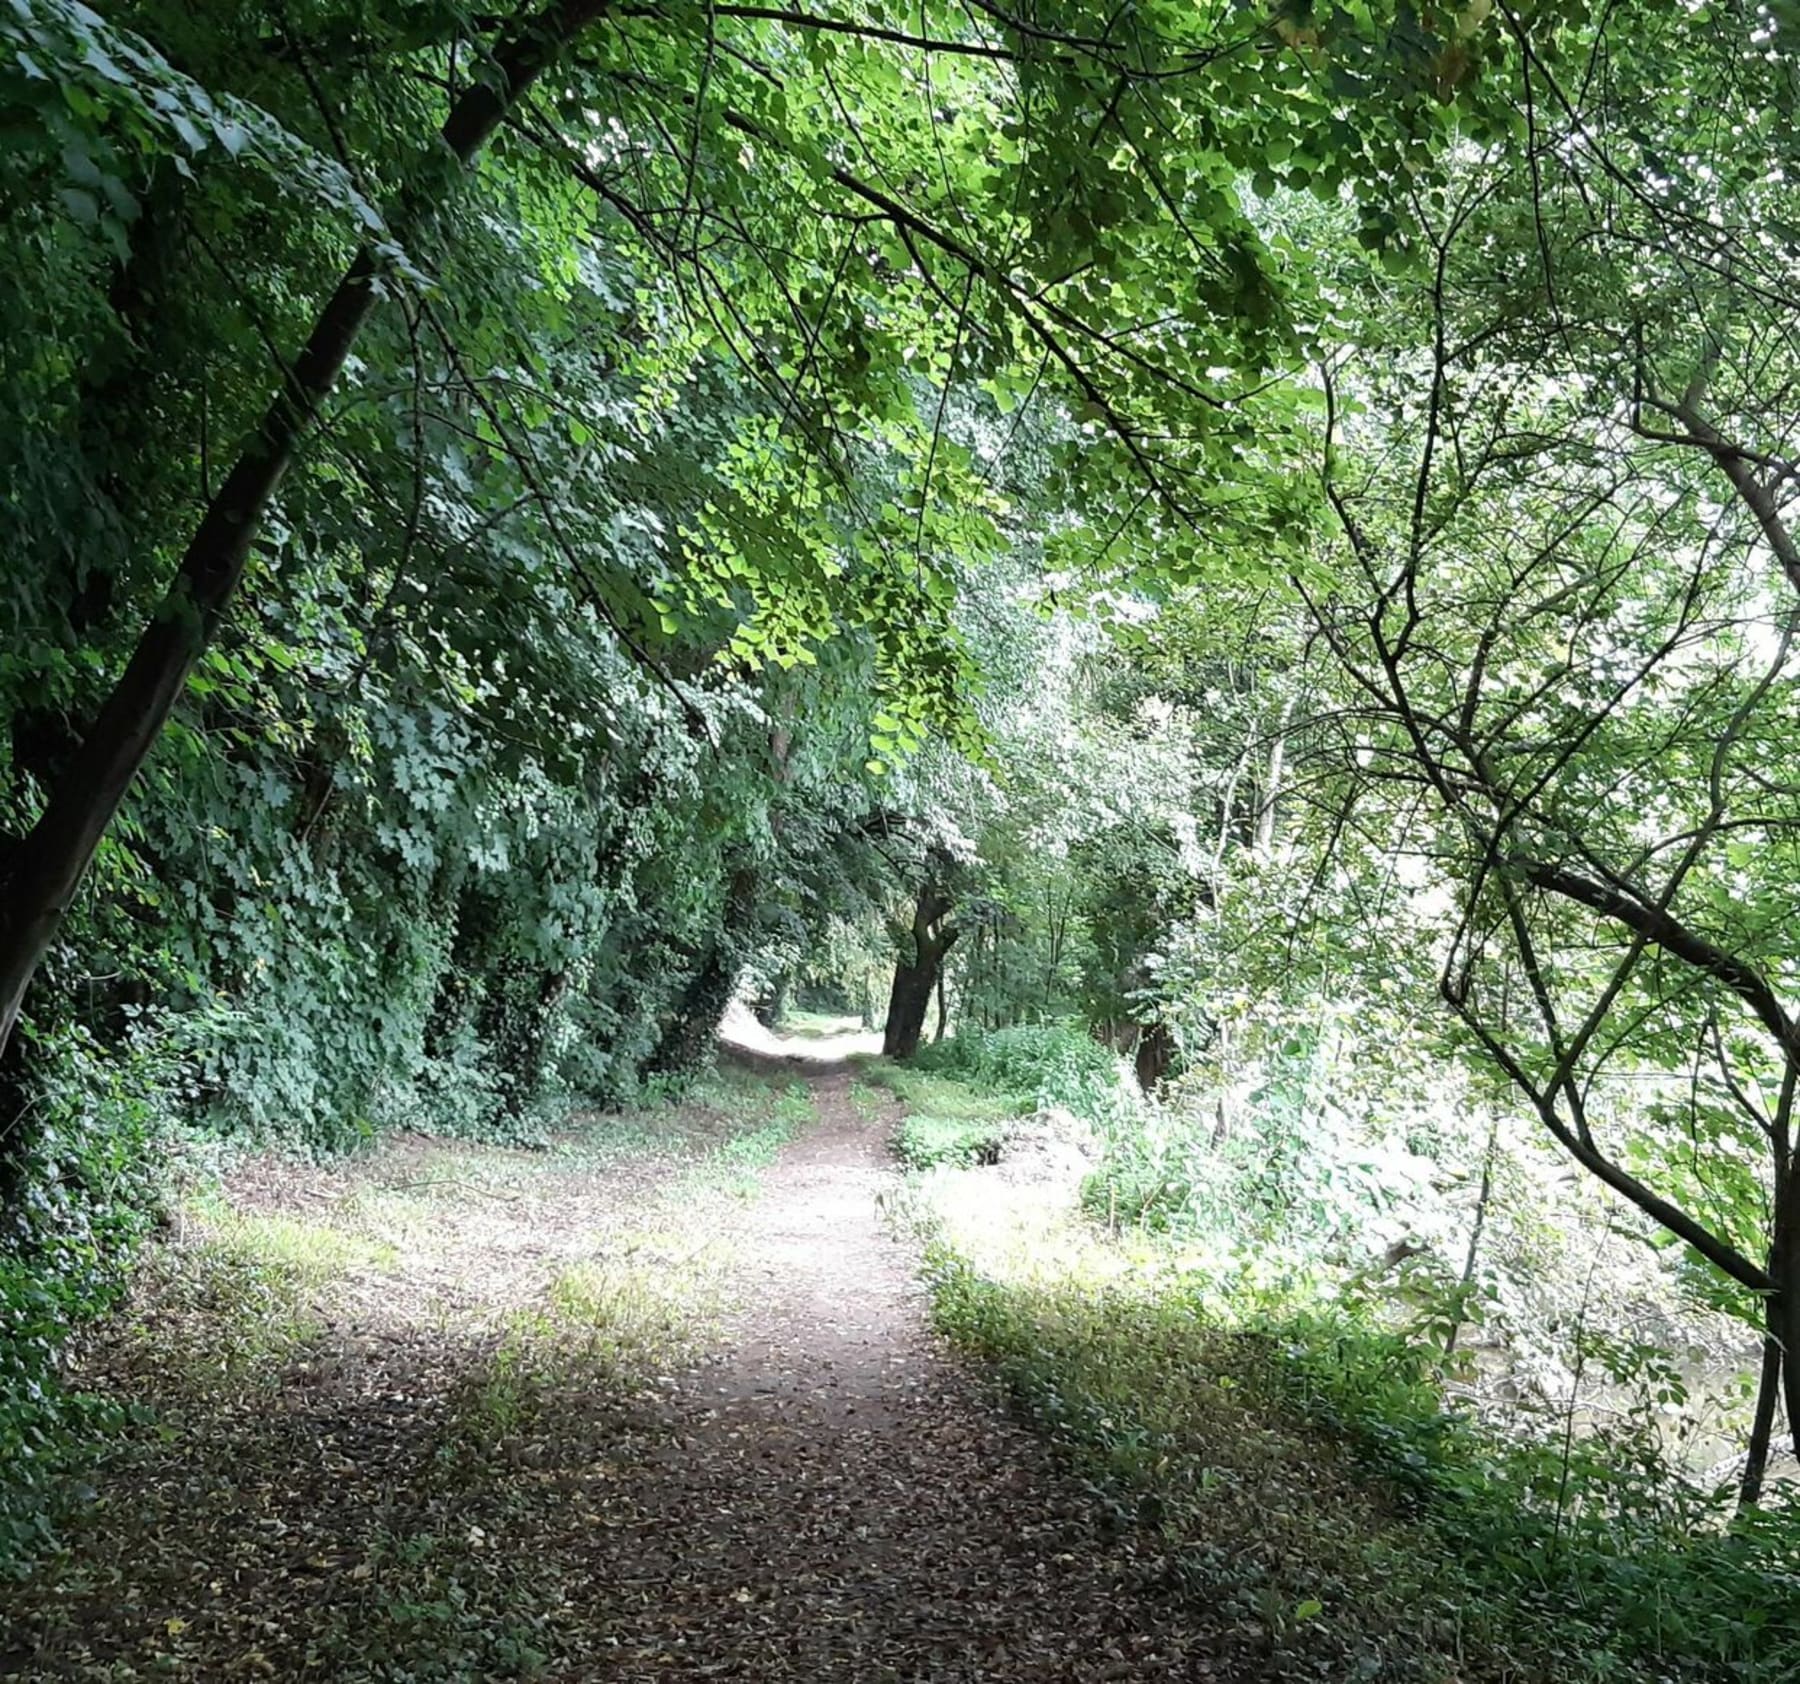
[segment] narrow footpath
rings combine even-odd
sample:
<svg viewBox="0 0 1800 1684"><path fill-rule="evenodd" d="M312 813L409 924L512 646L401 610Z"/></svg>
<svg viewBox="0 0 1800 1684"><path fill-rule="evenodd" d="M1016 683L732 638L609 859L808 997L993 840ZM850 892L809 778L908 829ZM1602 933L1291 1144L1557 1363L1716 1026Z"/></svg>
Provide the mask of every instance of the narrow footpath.
<svg viewBox="0 0 1800 1684"><path fill-rule="evenodd" d="M636 1681L726 1678L881 1684L896 1680L1103 1680L1207 1677L1206 1663L1184 1653L1159 1598L1140 1591L1141 1568L1124 1541L1097 1536L1092 1498L1053 1469L1040 1442L1010 1421L991 1391L939 1349L929 1334L913 1256L887 1231L878 1202L896 1182L881 1130L855 1113L845 1073L829 1070L812 1078L820 1123L783 1152L734 1241L753 1298L729 1349L671 1396L671 1441L653 1460L631 1471L619 1493L622 1522L609 1534L632 1605L614 1631L625 1652L617 1678Z"/></svg>
<svg viewBox="0 0 1800 1684"><path fill-rule="evenodd" d="M654 1127L715 1130L698 1144L619 1146L630 1120L599 1119L540 1151L405 1137L327 1169L263 1159L228 1177L222 1205L150 1261L133 1304L86 1358L85 1384L145 1407L142 1423L77 1474L83 1494L56 1553L22 1583L0 1585L0 1680L295 1680L335 1684L481 1684L502 1678L628 1684L737 1679L764 1684L1079 1684L1211 1677L1166 1596L1148 1535L1104 1528L1099 1505L1008 1412L989 1380L946 1352L930 1332L912 1241L895 1235L882 1206L901 1184L872 1097L844 1063L764 1052L761 1080L728 1072L707 1102ZM778 1108L812 1113L759 1176L705 1167Z"/></svg>

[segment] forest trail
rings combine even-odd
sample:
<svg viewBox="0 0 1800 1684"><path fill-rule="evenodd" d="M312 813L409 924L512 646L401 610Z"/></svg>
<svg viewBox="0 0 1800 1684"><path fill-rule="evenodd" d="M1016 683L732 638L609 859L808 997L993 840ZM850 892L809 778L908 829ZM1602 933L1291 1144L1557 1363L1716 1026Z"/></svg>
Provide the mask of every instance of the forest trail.
<svg viewBox="0 0 1800 1684"><path fill-rule="evenodd" d="M1138 1594L1139 1568L1120 1543L1094 1537L1091 1498L1053 1470L1040 1443L1006 1420L994 1398L932 1341L911 1254L885 1230L878 1201L895 1182L882 1131L853 1108L849 1074L827 1066L809 1075L821 1121L782 1154L737 1238L739 1263L754 1293L728 1347L670 1398L671 1443L656 1461L632 1471L621 1493L631 1518L616 1536L640 1596L619 1634L635 1659L612 1676L640 1680L721 1678L850 1681L1102 1680L1205 1676L1205 1665L1182 1653L1154 1596Z"/></svg>
<svg viewBox="0 0 1800 1684"><path fill-rule="evenodd" d="M281 1302L263 1275L233 1274L201 1243L139 1307L135 1330L98 1354L91 1380L152 1406L155 1421L90 1473L95 1492L64 1553L21 1589L19 1619L0 1623L0 1679L608 1680L624 1684L727 1678L831 1684L1206 1678L1208 1662L1186 1652L1146 1539L1100 1528L1095 1501L929 1332L914 1248L889 1230L882 1198L899 1185L877 1099L843 1063L777 1045L754 1055L761 1078L734 1077L739 1104L790 1104L809 1113L752 1184L654 1163L414 1140L334 1170L251 1171L226 1187L242 1219L286 1254L330 1257L337 1273L284 1344Z"/></svg>

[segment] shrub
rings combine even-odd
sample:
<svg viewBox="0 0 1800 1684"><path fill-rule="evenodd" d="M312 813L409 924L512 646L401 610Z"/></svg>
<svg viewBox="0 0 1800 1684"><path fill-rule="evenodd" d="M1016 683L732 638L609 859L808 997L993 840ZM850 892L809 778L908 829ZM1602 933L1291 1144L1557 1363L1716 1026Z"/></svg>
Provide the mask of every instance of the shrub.
<svg viewBox="0 0 1800 1684"><path fill-rule="evenodd" d="M70 1335L111 1308L123 1291L133 1249L155 1219L155 1197L148 1170L164 1128L172 1069L141 1049L153 1042L146 1036L127 1057L103 1053L81 1032L69 1029L54 1044L37 1048L38 1067L49 1076L36 1099L43 1116L9 1169L17 1184L0 1224L0 1470L0 1574L15 1569L48 1540L50 1476L81 1441L123 1424L123 1410L66 1388L60 1366Z"/></svg>
<svg viewBox="0 0 1800 1684"><path fill-rule="evenodd" d="M1059 1106L1105 1131L1138 1114L1141 1102L1114 1054L1073 1024L1022 1025L990 1032L965 1031L922 1053L916 1063L925 1070L960 1076L992 1090L1027 1095L1035 1108Z"/></svg>
<svg viewBox="0 0 1800 1684"><path fill-rule="evenodd" d="M902 1160L912 1168L924 1170L944 1165L963 1167L996 1162L1002 1137L1001 1126L990 1120L910 1114L901 1122L895 1137L895 1147Z"/></svg>
<svg viewBox="0 0 1800 1684"><path fill-rule="evenodd" d="M1179 1217L1182 1237L1046 1225L1026 1208L959 1202L937 1186L922 1222L938 1329L993 1363L1031 1419L1091 1481L1103 1510L1119 1526L1145 1526L1199 1613L1223 1616L1222 1645L1244 1638L1259 1676L1612 1684L1785 1684L1800 1674L1800 1504L1728 1519L1722 1499L1670 1468L1659 1411L1680 1388L1667 1357L1594 1330L1576 1334L1584 1357L1624 1402L1578 1422L1568 1409L1498 1421L1447 1400L1440 1337L1426 1325L1394 1325L1395 1282L1352 1277L1274 1235L1303 1240L1317 1220L1246 1196L1285 1168L1209 1149L1190 1118L1147 1107L1140 1127L1116 1133L1108 1190L1136 1189L1153 1222ZM1245 1173L1214 1188L1205 1175L1236 1160Z"/></svg>

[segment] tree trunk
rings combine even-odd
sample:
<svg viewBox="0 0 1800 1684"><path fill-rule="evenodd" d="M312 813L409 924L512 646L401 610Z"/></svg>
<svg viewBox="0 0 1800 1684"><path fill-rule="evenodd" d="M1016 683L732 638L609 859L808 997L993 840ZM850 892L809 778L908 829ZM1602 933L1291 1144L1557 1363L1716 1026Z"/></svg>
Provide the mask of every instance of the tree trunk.
<svg viewBox="0 0 1800 1684"><path fill-rule="evenodd" d="M883 1055L892 1059L905 1060L914 1056L919 1048L925 1018L931 999L935 981L935 964L901 963L897 965L891 992L884 1034Z"/></svg>
<svg viewBox="0 0 1800 1684"><path fill-rule="evenodd" d="M936 1025L933 1039L935 1044L943 1041L945 1035L947 1023L946 981L944 967L940 964L936 981Z"/></svg>
<svg viewBox="0 0 1800 1684"><path fill-rule="evenodd" d="M1800 1094L1800 1067L1790 1055L1787 1063L1771 1136L1774 1177L1767 1273L1772 1289L1764 1300L1766 1340L1778 1347L1787 1427L1796 1455L1800 1458L1800 1155L1794 1151L1793 1124L1796 1097ZM1769 1354L1765 1348L1763 1383L1757 1402L1759 1420L1766 1402L1773 1408L1773 1389L1767 1373Z"/></svg>
<svg viewBox="0 0 1800 1684"><path fill-rule="evenodd" d="M1497 1146L1498 1120L1497 1115L1491 1122L1470 1236L1456 1298L1453 1319L1445 1341L1444 1354L1446 1361L1453 1356L1466 1317L1468 1300L1477 1268L1480 1243L1483 1236L1492 1190L1492 1175Z"/></svg>
<svg viewBox="0 0 1800 1684"><path fill-rule="evenodd" d="M1291 698L1283 701L1268 755L1264 786L1256 815L1254 849L1259 856L1267 857L1273 849L1277 805L1282 789L1285 755L1285 734L1292 711L1292 702Z"/></svg>
<svg viewBox="0 0 1800 1684"><path fill-rule="evenodd" d="M1782 1381L1782 1345L1771 1332L1764 1338L1755 1411L1738 1492L1737 1507L1740 1512L1757 1504L1760 1500L1772 1440L1775 1414Z"/></svg>
<svg viewBox="0 0 1800 1684"><path fill-rule="evenodd" d="M646 1075L683 1075L702 1066L712 1048L718 1028L736 988L741 968L737 955L719 944L689 983L675 1012L665 1026L656 1047L644 1067Z"/></svg>
<svg viewBox="0 0 1800 1684"><path fill-rule="evenodd" d="M39 818L12 855L4 884L6 910L0 917L0 1052L11 1037L25 995L124 796L176 705L190 674L236 591L261 523L307 432L316 421L379 297L380 261L373 247L358 251L254 433L201 519L172 582L123 672L58 779ZM603 15L610 0L556 0L547 10L524 22L496 49L488 73L459 96L441 131L441 143L460 165L473 160L511 108L573 37ZM426 204L416 214L396 216L396 234L406 238L428 227L433 206Z"/></svg>
<svg viewBox="0 0 1800 1684"><path fill-rule="evenodd" d="M910 937L910 952L897 960L884 1033L883 1055L905 1061L917 1053L926 1016L947 954L960 933L957 925L944 923L953 905L946 891L929 882L919 890Z"/></svg>
<svg viewBox="0 0 1800 1684"><path fill-rule="evenodd" d="M1775 1291L1767 1301L1770 1325L1781 1348L1783 1400L1787 1416L1787 1427L1796 1457L1800 1459L1800 1256L1788 1235L1778 1238L1779 1259Z"/></svg>
<svg viewBox="0 0 1800 1684"><path fill-rule="evenodd" d="M1165 1078L1174 1059L1175 1047L1173 1036L1166 1025L1160 1022L1145 1027L1136 1047L1134 1067L1140 1090L1148 1097Z"/></svg>

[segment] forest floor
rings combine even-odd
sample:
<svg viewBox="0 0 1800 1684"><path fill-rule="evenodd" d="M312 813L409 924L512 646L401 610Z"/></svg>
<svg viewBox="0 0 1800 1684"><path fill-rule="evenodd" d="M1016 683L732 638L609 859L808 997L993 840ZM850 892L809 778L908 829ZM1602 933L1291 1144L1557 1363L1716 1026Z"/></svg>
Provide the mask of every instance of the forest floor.
<svg viewBox="0 0 1800 1684"><path fill-rule="evenodd" d="M887 1147L890 1119L818 1041L767 1046L675 1112L589 1120L536 1151L411 1138L327 1170L261 1160L243 1166L158 1250L131 1309L85 1358L88 1384L144 1405L143 1422L91 1468L62 1550L19 1587L0 1633L0 1679L658 1680L957 1681L1206 1678L1211 1668L1129 1531L1100 1531L1092 1497L927 1330L916 1257L882 1213L898 1181Z"/></svg>

